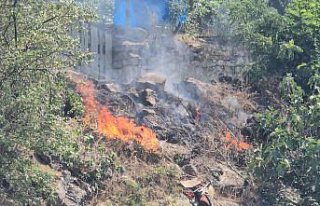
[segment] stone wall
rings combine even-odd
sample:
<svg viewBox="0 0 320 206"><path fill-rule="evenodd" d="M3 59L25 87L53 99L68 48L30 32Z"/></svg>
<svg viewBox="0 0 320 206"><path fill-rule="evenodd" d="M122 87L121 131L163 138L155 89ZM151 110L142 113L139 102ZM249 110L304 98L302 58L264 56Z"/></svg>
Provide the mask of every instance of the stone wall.
<svg viewBox="0 0 320 206"><path fill-rule="evenodd" d="M169 69L174 69L176 61L173 61L177 58L173 55L176 47L173 36L163 27L159 26L150 30L146 30L141 28L132 28L128 27L124 29L123 27L115 27L113 31L113 41L112 56L114 73L118 73L114 78L125 82L129 82L135 79L145 73L151 72L155 72L163 74L167 74Z"/></svg>
<svg viewBox="0 0 320 206"><path fill-rule="evenodd" d="M243 73L250 64L249 54L244 47L238 45L228 44L224 44L213 38L209 40L201 39L195 40L173 35L169 30L160 27L149 31L137 28L126 29L125 31L120 29L114 29L113 38L112 56L114 73L118 73L113 78L124 82L128 82L147 72L154 72L166 76L168 84L178 82L188 77L193 77L206 82L215 81L215 82L224 77L228 77L234 79L243 79Z"/></svg>
<svg viewBox="0 0 320 206"><path fill-rule="evenodd" d="M99 0L98 8L100 19L98 23L88 25L88 31L84 33L78 33L73 35L79 36L82 50L94 53L94 58L90 64L80 66L80 71L93 77L100 80L106 79L126 83L131 81L149 71L159 73L167 77L169 83L178 81L188 77L193 77L203 81L218 81L220 77L226 76L238 79L243 79L243 72L250 66L249 53L242 47L237 45L220 42L218 38L212 37L204 39L204 38L196 40L180 36L173 35L170 29L155 22L147 29L136 27L113 25L113 21L114 7L114 0Z"/></svg>
<svg viewBox="0 0 320 206"><path fill-rule="evenodd" d="M95 25L90 25L86 34L80 35L81 43L81 48L95 53L95 57L92 63L81 67L80 71L100 80L111 80L123 83L128 83L142 75L149 72L155 72L167 77L169 83L175 83L188 77L193 77L206 82L214 81L216 82L223 77L242 80L244 71L250 66L249 54L244 47L237 45L219 42L217 38L205 39L194 39L173 35L170 30L163 27L155 27L151 30L147 30L135 27L125 27L107 26L100 23Z"/></svg>
<svg viewBox="0 0 320 206"><path fill-rule="evenodd" d="M220 42L217 38L211 38L210 40L200 39L196 41L184 40L184 42L188 45L190 50L192 51L192 55L190 63L190 67L193 68L194 72L200 75L199 79L210 81L217 81L224 77L230 77L234 79L238 79L243 80L246 69L250 67L250 59L248 51L242 46L229 43L224 43Z"/></svg>
<svg viewBox="0 0 320 206"><path fill-rule="evenodd" d="M112 54L112 66L113 70L112 74L114 79L125 83L130 81L140 75L142 71L142 66L143 62L142 52L147 46L146 40L148 36L148 32L146 30L139 28L129 28L124 29L123 27L113 27Z"/></svg>

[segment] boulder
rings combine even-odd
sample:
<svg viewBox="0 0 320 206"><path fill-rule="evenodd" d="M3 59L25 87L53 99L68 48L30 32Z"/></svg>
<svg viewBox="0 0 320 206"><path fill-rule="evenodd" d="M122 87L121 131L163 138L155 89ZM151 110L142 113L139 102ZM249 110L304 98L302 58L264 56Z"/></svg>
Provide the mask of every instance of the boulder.
<svg viewBox="0 0 320 206"><path fill-rule="evenodd" d="M180 181L180 184L185 188L191 188L201 185L203 182L203 180L196 177L197 178L195 178L188 180L184 180Z"/></svg>
<svg viewBox="0 0 320 206"><path fill-rule="evenodd" d="M194 176L197 176L198 174L197 168L193 165L192 164L188 164L184 166L183 165L182 169L186 174Z"/></svg>
<svg viewBox="0 0 320 206"><path fill-rule="evenodd" d="M242 193L243 191L244 186L247 184L246 179L247 179L245 175L238 172L237 172L236 168L233 168L227 165L216 163L216 165L213 165L209 167L209 172L210 170L211 175L215 181L213 186L218 190L219 190L221 194L226 195L233 195L237 194L238 195Z"/></svg>
<svg viewBox="0 0 320 206"><path fill-rule="evenodd" d="M42 164L49 165L51 162L51 157L49 155L42 153L35 153L34 155L37 161L41 163Z"/></svg>
<svg viewBox="0 0 320 206"><path fill-rule="evenodd" d="M98 86L97 88L100 89L105 90L112 93L117 93L121 92L121 87L118 85L114 83L108 83L99 85Z"/></svg>
<svg viewBox="0 0 320 206"><path fill-rule="evenodd" d="M143 89L148 88L156 91L160 89L160 90L164 90L164 87L166 82L166 78L158 74L154 73L147 73L138 78L137 83L137 87L141 89Z"/></svg>
<svg viewBox="0 0 320 206"><path fill-rule="evenodd" d="M168 137L167 141L170 143L174 144L178 144L180 141L180 139L177 135L173 134L169 134Z"/></svg>
<svg viewBox="0 0 320 206"><path fill-rule="evenodd" d="M154 94L154 91L150 89L146 89L142 91L140 95L140 98L142 102L145 106L155 106L156 104L156 98Z"/></svg>
<svg viewBox="0 0 320 206"><path fill-rule="evenodd" d="M184 80L181 85L177 86L180 87L185 91L184 95L188 98L195 99L193 100L205 99L207 96L208 89L210 86L210 85L206 83L196 79L192 78L188 78Z"/></svg>
<svg viewBox="0 0 320 206"><path fill-rule="evenodd" d="M141 115L144 116L151 115L155 115L156 113L154 110L150 109L144 109L141 111Z"/></svg>
<svg viewBox="0 0 320 206"><path fill-rule="evenodd" d="M75 206L84 205L85 201L88 200L91 195L93 191L89 184L84 182L83 182L77 178L71 176L71 173L68 171L63 171L62 174L61 178L58 180L57 185L57 190L59 205L66 206Z"/></svg>
<svg viewBox="0 0 320 206"><path fill-rule="evenodd" d="M221 176L223 175L223 170L219 167L212 166L212 168L211 166L209 170L210 172L210 173L215 180L219 181L221 180L220 177Z"/></svg>
<svg viewBox="0 0 320 206"><path fill-rule="evenodd" d="M300 191L291 187L284 187L279 193L279 200L282 204L287 205L299 205L303 200L301 196Z"/></svg>

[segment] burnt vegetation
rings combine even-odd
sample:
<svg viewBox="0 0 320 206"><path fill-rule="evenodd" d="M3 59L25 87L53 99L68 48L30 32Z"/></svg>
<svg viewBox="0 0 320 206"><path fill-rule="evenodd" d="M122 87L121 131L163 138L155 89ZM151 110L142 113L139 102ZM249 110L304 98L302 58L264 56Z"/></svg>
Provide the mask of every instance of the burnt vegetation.
<svg viewBox="0 0 320 206"><path fill-rule="evenodd" d="M186 188L198 189L207 184L206 195L213 205L302 205L318 206L320 202L320 73L320 0L167 0L168 18L165 26L153 25L149 28L114 27L112 51L105 45L98 44L96 53L92 37L99 32L94 33L91 26L109 22L114 8L113 0L85 1L62 0L52 1L28 0L0 0L0 205L62 205L66 206L101 205L191 205L187 197ZM114 68L110 68L104 77L100 78L100 69L92 68L84 74L82 66L89 67L92 59L109 62ZM103 54L107 56L109 51L113 58L100 60L95 56ZM155 22L155 14L151 12L149 17ZM82 48L82 44L87 44L89 50ZM130 12L128 8L125 13L129 19ZM106 32L112 32L103 27Z"/></svg>

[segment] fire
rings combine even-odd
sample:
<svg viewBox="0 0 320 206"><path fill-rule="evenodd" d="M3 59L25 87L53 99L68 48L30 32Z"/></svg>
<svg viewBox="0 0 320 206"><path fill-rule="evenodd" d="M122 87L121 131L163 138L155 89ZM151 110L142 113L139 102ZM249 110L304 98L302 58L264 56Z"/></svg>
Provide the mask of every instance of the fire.
<svg viewBox="0 0 320 206"><path fill-rule="evenodd" d="M77 85L77 90L83 98L84 103L86 110L83 120L84 124L85 124L92 128L97 128L98 132L103 135L107 138L114 139L119 139L125 142L135 141L147 150L154 151L159 148L159 142L155 134L151 129L144 126L137 126L134 121L125 117L119 117L113 116L106 106L102 105L95 99L96 91L93 83L89 81L82 82L74 78L73 79Z"/></svg>
<svg viewBox="0 0 320 206"><path fill-rule="evenodd" d="M239 140L231 136L231 133L228 131L227 130L225 140L227 149L231 148L229 147L234 147L237 151L241 152L242 151L248 150L250 148L250 144L249 144L245 142L244 142L243 138L240 138Z"/></svg>

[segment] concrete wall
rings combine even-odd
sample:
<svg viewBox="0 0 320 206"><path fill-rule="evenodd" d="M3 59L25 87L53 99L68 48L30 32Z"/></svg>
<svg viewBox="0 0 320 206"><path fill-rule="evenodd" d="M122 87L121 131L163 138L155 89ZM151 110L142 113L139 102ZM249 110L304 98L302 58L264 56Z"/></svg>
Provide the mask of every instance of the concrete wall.
<svg viewBox="0 0 320 206"><path fill-rule="evenodd" d="M109 75L109 73L112 68L112 30L114 7L114 0L96 0L98 1L91 2L96 9L99 17L97 23L90 24L86 26L87 31L79 33L75 31L72 34L80 38L80 46L81 50L91 52L95 55L91 62L88 64L82 65L78 68L81 72L86 74L97 79L106 79Z"/></svg>
<svg viewBox="0 0 320 206"><path fill-rule="evenodd" d="M90 64L80 66L80 71L89 75L97 79L103 79L108 76L108 72L112 69L112 30L111 26L106 25L97 23L99 24L94 24L88 25L88 31L80 34L80 41L81 49L85 51L89 51L94 53L94 58Z"/></svg>

